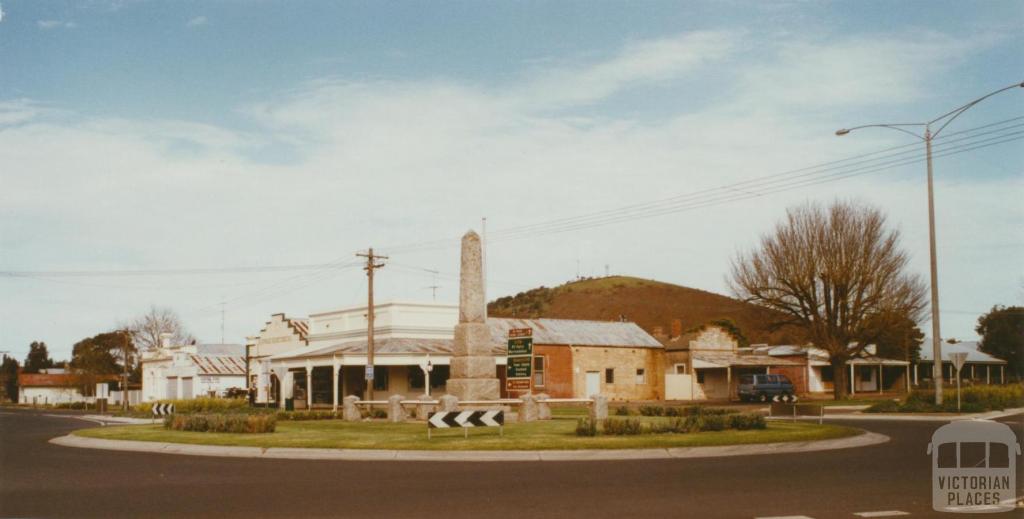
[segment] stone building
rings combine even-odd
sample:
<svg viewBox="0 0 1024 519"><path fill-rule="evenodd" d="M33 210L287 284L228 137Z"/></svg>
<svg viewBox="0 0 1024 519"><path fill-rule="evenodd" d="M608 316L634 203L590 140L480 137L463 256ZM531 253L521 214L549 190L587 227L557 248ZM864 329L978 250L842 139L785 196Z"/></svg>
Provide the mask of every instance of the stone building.
<svg viewBox="0 0 1024 519"><path fill-rule="evenodd" d="M208 344L174 345L166 344L154 351L144 352L141 360L142 382L142 401L152 401L170 399L190 399L203 396L222 396L229 390L246 388L244 346L240 344Z"/></svg>
<svg viewBox="0 0 1024 519"><path fill-rule="evenodd" d="M276 403L279 397L280 387L280 381L272 373L260 372L259 367L263 361L272 355L299 349L308 345L308 319L304 318L287 317L283 312L272 315L257 335L247 338L246 346L248 361L249 386L254 393L254 401L259 404Z"/></svg>
<svg viewBox="0 0 1024 519"><path fill-rule="evenodd" d="M616 400L658 399L663 392L662 345L634 323L551 319L521 319L487 318L486 324L490 332L490 350L496 361L495 376L501 383L501 396L508 395L504 389L507 333L510 328L532 328L534 336L534 393L548 393L551 397L584 397L598 392ZM255 369L262 377L272 375L282 381L280 407L290 398L296 408L314 407L332 408L348 395L366 396L367 331L366 306L348 308L309 314L307 344L263 358ZM389 302L375 306L374 399L382 399L394 394L415 397L425 393L436 396L446 394L454 343L454 330L459 318L457 305L431 303Z"/></svg>
<svg viewBox="0 0 1024 519"><path fill-rule="evenodd" d="M698 330L668 340L665 345L665 387L664 398L668 400L736 400L739 376L746 374L780 373L787 369L799 367L799 363L786 359L778 358L747 348L740 348L737 340L726 329L713 325L707 325Z"/></svg>

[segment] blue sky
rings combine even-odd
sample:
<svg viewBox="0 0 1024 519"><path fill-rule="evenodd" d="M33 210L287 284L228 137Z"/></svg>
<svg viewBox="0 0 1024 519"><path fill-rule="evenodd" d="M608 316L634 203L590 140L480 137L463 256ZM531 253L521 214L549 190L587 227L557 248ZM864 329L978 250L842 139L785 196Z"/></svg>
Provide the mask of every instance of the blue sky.
<svg viewBox="0 0 1024 519"><path fill-rule="evenodd" d="M839 139L831 134L838 126L926 119L992 90L1024 79L1020 2L352 2L3 2L0 28L0 255L1 270L100 270L317 263L350 256L355 249L457 237L486 215L492 230L653 200L904 144L908 139L894 132L864 132ZM916 272L927 275L926 222L921 164L913 164L849 179L691 211L579 231L492 243L488 289L495 296L574 277L578 260L582 274L629 273L724 293L728 258L753 244L792 204L848 197L881 206L902 232ZM277 310L297 315L361 302L366 293L361 272L351 269L325 275L293 273L174 277L0 278L0 348L22 356L31 340L44 340L62 357L76 340L104 331L153 304L173 307L202 340L220 340L220 301L226 300L226 340L241 341ZM978 310L1024 302L1021 146L1013 142L938 159L936 169L944 335L971 339ZM449 247L394 255L395 267L381 278L382 299L428 299L437 278L439 300L455 301L456 249ZM950 126L950 133L1024 115L1024 92L1010 91L983 103ZM421 269L441 270L439 279Z"/></svg>

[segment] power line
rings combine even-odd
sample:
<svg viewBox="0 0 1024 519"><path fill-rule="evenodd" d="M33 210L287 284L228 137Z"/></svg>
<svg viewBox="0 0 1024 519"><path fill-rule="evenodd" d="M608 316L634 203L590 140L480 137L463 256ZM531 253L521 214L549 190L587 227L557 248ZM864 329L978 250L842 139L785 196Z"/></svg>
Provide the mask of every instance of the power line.
<svg viewBox="0 0 1024 519"><path fill-rule="evenodd" d="M923 161L918 155L920 144L915 142L860 154L849 157L696 191L658 200L633 204L607 210L491 231L488 237L501 241L588 228L711 206L839 180ZM0 277L16 277L40 279L58 277L156 276L237 274L242 273L290 271L314 271L297 277L315 276L337 265L340 258L328 263L293 265L210 268L82 271L0 271ZM1024 124L1011 124L1023 120L1024 115L1010 118L944 135L935 139L936 157L948 156L1003 143L1019 140L1020 131L1012 132ZM439 239L383 248L391 254L448 248L459 243L459 239Z"/></svg>

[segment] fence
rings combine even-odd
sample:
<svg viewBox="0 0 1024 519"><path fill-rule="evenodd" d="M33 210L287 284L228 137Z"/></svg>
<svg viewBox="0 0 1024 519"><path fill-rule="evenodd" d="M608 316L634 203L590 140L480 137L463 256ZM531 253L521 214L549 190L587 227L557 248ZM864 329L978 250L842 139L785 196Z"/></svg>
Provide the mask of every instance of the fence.
<svg viewBox="0 0 1024 519"><path fill-rule="evenodd" d="M375 406L386 406L388 421L397 422L404 421L408 415L407 408L413 408L417 418L425 418L429 412L439 409L446 411L487 408L506 408L517 407L518 420L526 422L551 419L551 405L588 406L590 417L595 420L607 418L607 398L599 395L589 398L549 398L543 394L519 398L511 398L491 400L461 400L451 395L446 395L436 399L430 398L408 399L400 395L393 395L387 400L361 400L355 396L344 397L341 410L343 419L353 421L362 420L362 408L371 409Z"/></svg>
<svg viewBox="0 0 1024 519"><path fill-rule="evenodd" d="M769 408L769 417L782 418L791 417L794 422L798 417L817 417L819 424L823 423L824 410L824 406L816 404L793 404L777 402L772 402Z"/></svg>

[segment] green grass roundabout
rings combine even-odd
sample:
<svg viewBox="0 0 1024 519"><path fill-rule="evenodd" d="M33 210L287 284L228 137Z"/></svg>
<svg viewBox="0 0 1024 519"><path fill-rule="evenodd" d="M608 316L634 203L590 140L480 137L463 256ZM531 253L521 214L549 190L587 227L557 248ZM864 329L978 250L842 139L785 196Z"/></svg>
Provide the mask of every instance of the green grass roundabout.
<svg viewBox="0 0 1024 519"><path fill-rule="evenodd" d="M466 440L462 429L435 429L428 441L426 423L407 423L395 424L378 421L348 422L337 420L278 421L275 432L259 434L196 432L167 430L161 424L116 426L76 430L75 435L92 438L228 446L355 449L416 450L534 450L622 449L715 446L836 439L861 434L862 430L848 427L800 422L770 421L765 429L711 431L683 433L651 433L629 436L605 436L583 437L575 435L577 420L567 417L558 417L548 421L506 424L502 437L496 427L470 429ZM661 417L641 417L644 421L652 424L669 419Z"/></svg>

